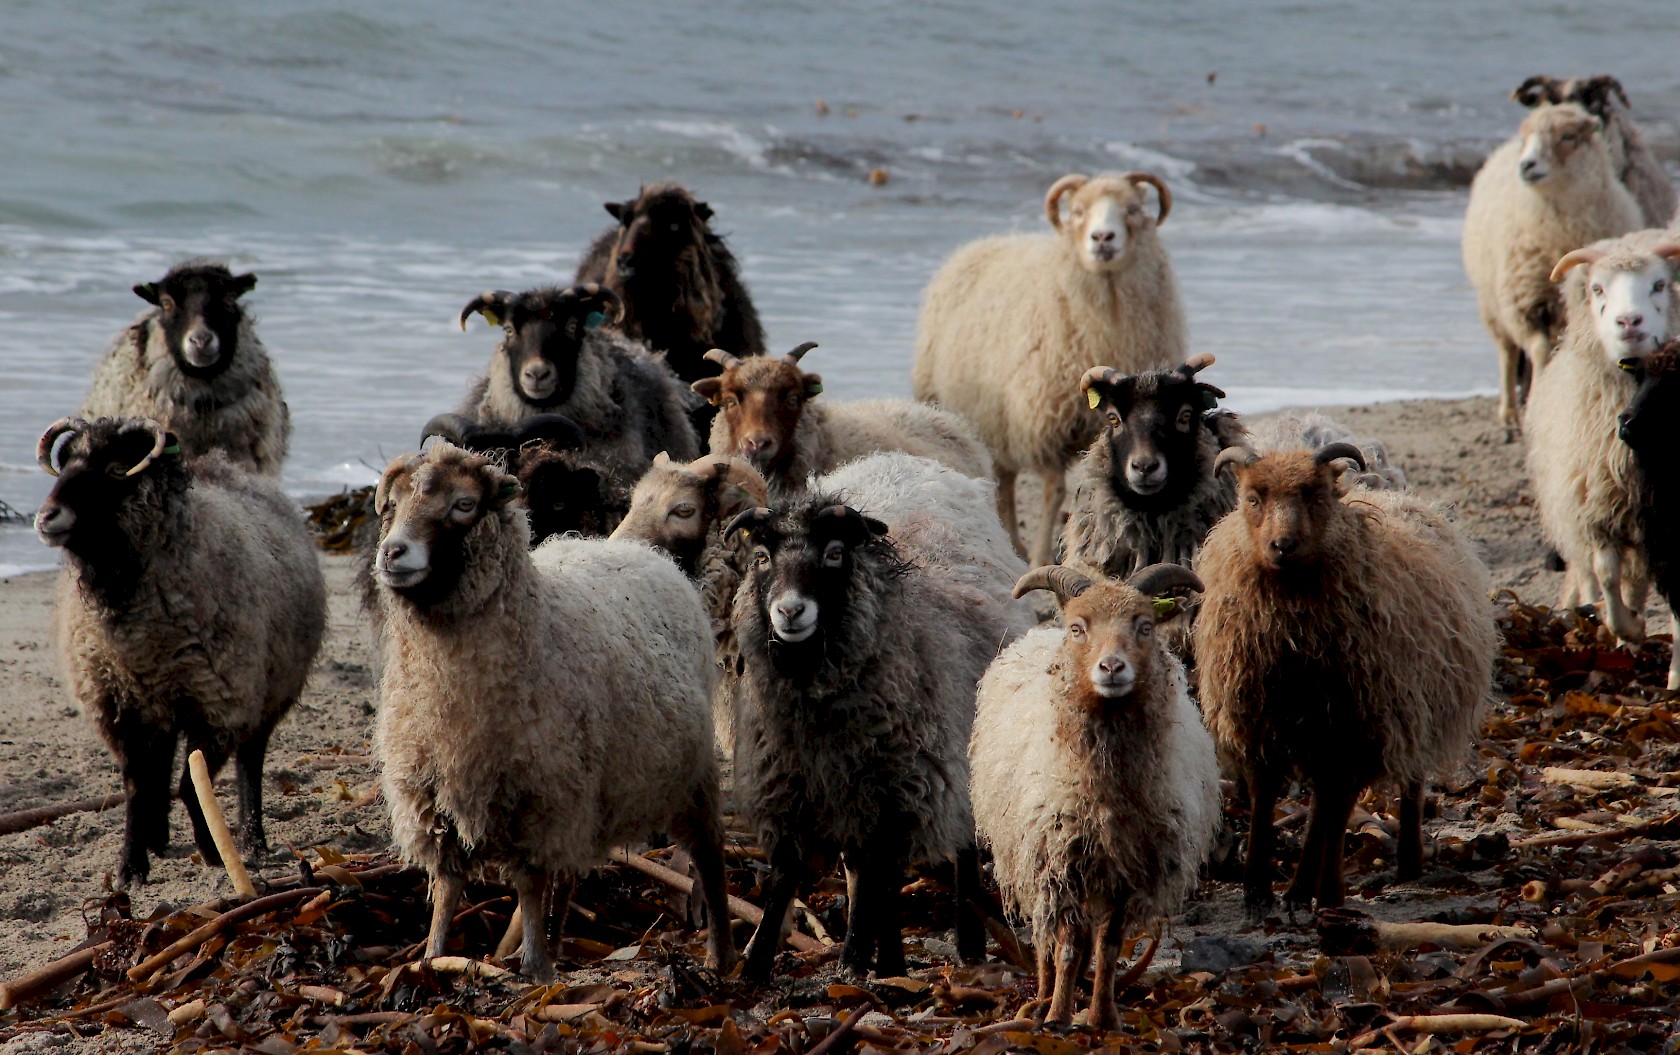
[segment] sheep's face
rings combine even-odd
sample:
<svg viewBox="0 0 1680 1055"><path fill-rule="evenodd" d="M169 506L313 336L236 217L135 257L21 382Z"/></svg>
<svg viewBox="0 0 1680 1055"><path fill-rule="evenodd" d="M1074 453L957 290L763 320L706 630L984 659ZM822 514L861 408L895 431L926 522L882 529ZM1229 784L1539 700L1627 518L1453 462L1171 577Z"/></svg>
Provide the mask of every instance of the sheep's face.
<svg viewBox="0 0 1680 1055"><path fill-rule="evenodd" d="M643 189L637 198L621 202L606 202L603 207L620 225L609 263L613 279L632 284L641 274L670 275L686 257L703 252L712 210L707 203L695 200L686 189L676 184L662 182Z"/></svg>
<svg viewBox="0 0 1680 1055"><path fill-rule="evenodd" d="M145 490L185 490L188 478L181 464L179 442L159 424L149 420L101 418L91 422L80 419L62 419L43 434L38 449L38 462L57 480L35 516L36 533L45 544L78 552L97 550L112 535L115 519L125 504Z"/></svg>
<svg viewBox="0 0 1680 1055"><path fill-rule="evenodd" d="M519 493L519 483L492 460L446 444L436 444L423 454L398 457L386 470L376 491L375 512L382 518L374 572L381 584L423 608L449 597L470 561L473 541L482 523L493 518Z"/></svg>
<svg viewBox="0 0 1680 1055"><path fill-rule="evenodd" d="M503 350L510 382L523 401L534 407L556 407L570 399L577 377L579 356L588 333L607 322L618 320L619 300L612 293L593 283L564 289L546 288L515 294L499 291L487 292L468 304L461 313L462 328L472 313L481 313L490 324L504 328Z"/></svg>
<svg viewBox="0 0 1680 1055"><path fill-rule="evenodd" d="M1104 419L1106 435L1098 441L1109 444L1113 491L1124 503L1152 509L1173 507L1181 503L1200 477L1198 457L1202 434L1209 427L1204 416L1224 393L1213 386L1193 380L1193 373L1178 370L1153 372L1134 376L1117 376L1111 371L1100 380L1088 376L1083 383L1089 400Z"/></svg>
<svg viewBox="0 0 1680 1055"><path fill-rule="evenodd" d="M741 513L729 527L748 533L750 590L773 640L783 646L820 646L823 628L837 625L845 614L859 549L886 534L888 526L842 504L798 508L781 515L763 507Z"/></svg>
<svg viewBox="0 0 1680 1055"><path fill-rule="evenodd" d="M1278 571L1314 565L1319 559L1331 519L1340 509L1339 469L1332 463L1318 464L1312 451L1289 451L1271 454L1237 470L1238 507L1249 530L1254 556L1260 565Z"/></svg>
<svg viewBox="0 0 1680 1055"><path fill-rule="evenodd" d="M1081 700L1088 711L1098 711L1131 696L1136 685L1147 682L1156 659L1157 645L1155 607L1153 601L1120 582L1097 584L1063 603L1062 610L1067 630L1065 645L1068 676L1076 680L1075 700Z"/></svg>
<svg viewBox="0 0 1680 1055"><path fill-rule="evenodd" d="M1603 161L1602 121L1574 103L1538 108L1524 120L1520 128L1521 150L1518 159L1518 175L1529 186L1540 187L1577 168Z"/></svg>
<svg viewBox="0 0 1680 1055"><path fill-rule="evenodd" d="M1670 288L1673 281L1672 264L1662 257L1641 254L1632 258L1620 256L1593 264L1586 275L1588 303L1601 348L1610 366L1624 359L1647 356L1670 337L1674 323Z"/></svg>
<svg viewBox="0 0 1680 1055"><path fill-rule="evenodd" d="M649 470L636 485L630 500L630 509L613 536L639 539L668 552L692 574L714 524L734 517L744 509L762 505L766 500L765 482L750 466L738 459L713 456L685 465L673 462L662 452Z"/></svg>
<svg viewBox="0 0 1680 1055"><path fill-rule="evenodd" d="M1675 422L1680 419L1680 342L1673 342L1646 359L1630 358L1621 365L1633 374L1639 383L1634 395L1618 418L1618 436L1641 457L1667 457Z"/></svg>
<svg viewBox="0 0 1680 1055"><path fill-rule="evenodd" d="M161 281L133 286L134 293L159 309L159 320L171 358L183 373L198 378L211 378L228 368L237 352L239 327L244 315L238 299L255 287L258 278L250 273L234 276L226 267L215 264L183 264L172 269Z"/></svg>
<svg viewBox="0 0 1680 1055"><path fill-rule="evenodd" d="M803 372L796 363L763 355L733 362L719 377L702 379L693 383L692 389L720 408L729 443L724 452L744 459L765 476L784 470L793 455L793 440L807 403L823 390L821 375Z"/></svg>
<svg viewBox="0 0 1680 1055"><path fill-rule="evenodd" d="M588 536L604 536L614 528L624 502L622 487L597 468L577 462L575 456L541 447L521 451L516 472L529 514L532 546L538 544L552 535L576 532Z"/></svg>
<svg viewBox="0 0 1680 1055"><path fill-rule="evenodd" d="M1071 242L1076 258L1085 270L1098 274L1120 270L1128 262L1127 251L1134 238L1159 226L1171 209L1171 196L1161 179L1146 173L1103 174L1093 178L1077 175L1062 177L1050 188L1045 201L1046 216L1053 227ZM1160 200L1158 212L1151 216L1145 186L1155 186ZM1060 203L1067 197L1065 218Z"/></svg>

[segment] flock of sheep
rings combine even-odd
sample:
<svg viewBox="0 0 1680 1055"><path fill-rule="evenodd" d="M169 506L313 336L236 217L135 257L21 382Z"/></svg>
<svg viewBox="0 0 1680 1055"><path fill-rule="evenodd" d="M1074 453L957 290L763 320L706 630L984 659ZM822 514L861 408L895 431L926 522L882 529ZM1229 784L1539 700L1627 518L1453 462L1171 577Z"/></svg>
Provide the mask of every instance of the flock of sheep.
<svg viewBox="0 0 1680 1055"><path fill-rule="evenodd" d="M481 293L465 305L501 335L461 405L424 425L419 452L393 459L372 496L378 536L364 539L363 601L381 641L376 754L396 846L433 880L428 955L442 955L464 883L479 869L501 869L517 888L524 972L548 979L573 882L616 847L666 832L687 850L707 917L710 966L734 963L721 840L724 797L754 823L769 864L763 921L745 949L745 976L769 976L802 884L840 864L847 874L849 921L840 960L856 971L904 972L898 893L909 865L953 865L961 956L985 955L984 922L973 911L985 855L1006 906L1033 926L1048 1017L1064 1024L1092 967L1091 1023L1112 1025L1114 966L1134 925L1173 911L1193 891L1222 819L1221 768L1247 789L1251 817L1244 900L1256 916L1273 905L1273 805L1292 776L1313 793L1306 842L1286 897L1293 905L1342 903L1342 839L1357 796L1385 777L1401 788L1400 878L1421 873L1423 789L1464 752L1488 701L1497 639L1486 568L1447 515L1411 492L1383 447L1313 413L1248 424L1221 406L1207 354L1191 356L1172 266L1158 235L1173 199L1158 176L1134 172L1058 179L1044 199L1051 232L981 239L955 252L927 287L912 375L916 400L834 401L806 362L813 343L771 356L733 255L710 227L711 209L675 183L658 183L619 203L569 286ZM41 436L39 463L58 479L36 518L41 539L66 551L57 628L75 694L120 764L129 800L119 882L142 882L165 845L177 742L238 766L242 851L263 851L262 768L269 735L300 695L325 628L325 587L307 527L276 486L291 426L272 366L240 301L257 278L193 260L134 290L149 306L112 344L81 410ZM1617 636L1635 641L1647 575L1669 587L1669 565L1645 545L1674 502L1658 453L1680 354L1667 350L1673 242L1644 231L1632 194L1672 212L1613 82L1536 80L1523 88L1536 110L1475 181L1465 255L1512 380L1530 377L1525 434L1547 534L1570 566L1574 601L1603 598ZM1044 478L1044 511L1025 546L1013 500L1018 473ZM183 773L181 796L206 860L219 858Z"/></svg>

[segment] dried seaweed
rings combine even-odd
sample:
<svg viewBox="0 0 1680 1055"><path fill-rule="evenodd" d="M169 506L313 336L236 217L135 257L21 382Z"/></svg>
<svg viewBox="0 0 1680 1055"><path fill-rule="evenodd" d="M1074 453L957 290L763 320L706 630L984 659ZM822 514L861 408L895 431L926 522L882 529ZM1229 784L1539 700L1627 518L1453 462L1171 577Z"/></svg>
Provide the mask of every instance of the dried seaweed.
<svg viewBox="0 0 1680 1055"><path fill-rule="evenodd" d="M307 518L315 532L318 546L325 551L335 553L349 553L356 549L364 526L373 522L373 498L375 489L372 485L344 490L339 494L304 507Z"/></svg>

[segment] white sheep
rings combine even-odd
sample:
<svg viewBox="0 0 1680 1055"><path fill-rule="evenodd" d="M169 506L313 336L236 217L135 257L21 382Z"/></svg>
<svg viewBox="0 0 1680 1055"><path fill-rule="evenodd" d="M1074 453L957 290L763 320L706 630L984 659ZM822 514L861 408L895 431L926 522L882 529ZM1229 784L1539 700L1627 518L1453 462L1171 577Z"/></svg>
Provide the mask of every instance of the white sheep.
<svg viewBox="0 0 1680 1055"><path fill-rule="evenodd" d="M1638 487L1641 479L1630 449L1617 438L1617 418L1638 387L1633 375L1617 366L1623 359L1645 359L1680 330L1680 302L1673 288L1675 263L1680 260L1680 233L1644 230L1572 251L1556 263L1553 280L1565 278L1570 325L1553 361L1535 382L1525 425L1526 462L1544 535L1568 564L1561 606L1603 602L1608 626L1624 642L1639 642L1646 632L1641 614L1648 583L1639 547Z"/></svg>
<svg viewBox="0 0 1680 1055"><path fill-rule="evenodd" d="M425 954L440 956L465 881L475 868L499 866L512 874L523 925L523 970L539 980L554 976L546 925L552 882L561 881L555 909L561 924L575 879L602 861L611 848L664 830L677 838L693 856L710 921L707 964L723 971L733 959L721 850L717 773L710 735L711 638L697 591L667 557L638 542L557 536L528 554L528 527L515 480L492 461L439 442L422 454L400 457L388 467L375 494L382 525L376 564L382 631L383 676L375 746L394 839L405 860L425 867L432 881L433 915Z"/></svg>
<svg viewBox="0 0 1680 1055"><path fill-rule="evenodd" d="M1220 823L1219 773L1214 745L1190 696L1183 668L1155 634L1157 618L1176 614L1173 601L1159 607L1153 595L1175 588L1201 589L1199 580L1183 566L1163 564L1146 567L1126 581L1094 581L1063 566L1034 569L1018 583L1017 593L1047 587L1057 595L1067 628L1037 628L996 658L981 681L970 751L973 806L977 831L993 853L997 883L1012 914L1030 921L1038 954L1039 998L1050 999L1049 1020L1064 1025L1070 1021L1074 996L1095 945L1091 1025L1107 1029L1119 1024L1113 997L1114 966L1129 925L1173 912L1193 889Z"/></svg>
<svg viewBox="0 0 1680 1055"><path fill-rule="evenodd" d="M1106 364L1127 375L1175 366L1187 358L1186 325L1172 266L1156 231L1171 210L1172 196L1161 179L1145 172L1064 176L1049 188L1043 207L1054 234L1018 234L981 239L959 248L940 268L925 290L912 375L914 395L972 419L990 450L997 470L999 516L1024 555L1016 513L1015 482L1021 472L1037 473L1044 481L1043 517L1029 555L1035 564L1051 564L1066 494L1065 469L1096 436L1099 426L1075 386L1087 369ZM1155 187L1160 209L1150 216L1146 186ZM1069 198L1067 219L1060 212L1063 197Z"/></svg>
<svg viewBox="0 0 1680 1055"><path fill-rule="evenodd" d="M1648 146L1630 111L1631 104L1621 83L1612 76L1572 77L1562 81L1542 74L1529 78L1512 93L1512 98L1531 109L1545 104L1576 103L1604 121L1606 142L1609 149L1613 168L1640 206L1644 219L1643 226L1653 228L1669 225L1676 217L1677 198L1674 186L1662 164Z"/></svg>
<svg viewBox="0 0 1680 1055"><path fill-rule="evenodd" d="M1552 265L1566 252L1588 243L1633 231L1643 224L1639 205L1618 178L1605 139L1603 122L1574 103L1537 108L1524 119L1518 133L1491 153L1472 182L1462 239L1463 266L1476 293L1481 317L1500 352L1500 421L1511 428L1519 422L1519 409L1533 379L1522 385L1524 366L1535 376L1544 370L1567 323L1562 301L1550 277Z"/></svg>

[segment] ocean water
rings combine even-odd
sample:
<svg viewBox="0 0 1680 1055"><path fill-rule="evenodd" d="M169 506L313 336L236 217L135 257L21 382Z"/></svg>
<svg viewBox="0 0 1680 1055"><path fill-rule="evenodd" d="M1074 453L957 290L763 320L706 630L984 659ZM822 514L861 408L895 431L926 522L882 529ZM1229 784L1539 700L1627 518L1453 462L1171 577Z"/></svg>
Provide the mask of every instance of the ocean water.
<svg viewBox="0 0 1680 1055"><path fill-rule="evenodd" d="M397 5L189 0L102 6L77 0L13 0L0 46L0 500L28 512L48 488L32 450L44 425L76 408L98 355L141 305L128 289L188 255L218 255L261 276L249 303L282 377L297 429L284 483L301 498L371 481L388 458L413 446L421 422L456 402L494 343L480 323L463 335L452 319L477 291L568 279L583 247L609 221L599 205L656 178L677 177L713 204L776 348L820 341L807 363L825 375L831 399L905 393L919 291L945 254L977 235L1042 228L1041 194L1063 172L1141 167L1166 178L1177 202L1162 232L1180 275L1194 348L1219 357L1209 375L1241 409L1492 391L1495 365L1458 260L1459 221L1473 168L1522 116L1506 94L1529 73L1617 73L1658 151L1674 155L1680 71L1670 60L1671 11L1655 3L1506 5L1480 0L1399 5L1217 2L1152 5L968 3L455 4L424 0ZM26 528L0 528L0 573L53 563Z"/></svg>

